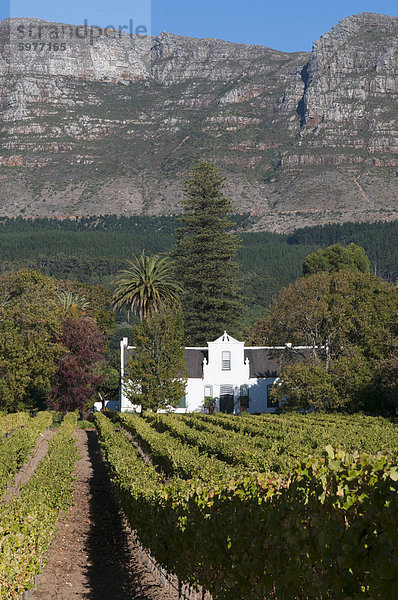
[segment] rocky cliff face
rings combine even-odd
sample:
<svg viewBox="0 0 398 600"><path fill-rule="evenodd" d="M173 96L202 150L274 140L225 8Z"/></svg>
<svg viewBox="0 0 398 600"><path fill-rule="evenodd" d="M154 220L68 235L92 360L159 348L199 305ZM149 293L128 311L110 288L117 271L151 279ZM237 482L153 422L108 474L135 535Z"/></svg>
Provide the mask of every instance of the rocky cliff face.
<svg viewBox="0 0 398 600"><path fill-rule="evenodd" d="M240 45L213 39L200 40L163 33L155 38L46 22L33 19L12 19L3 22L0 33L0 102L2 106L0 168L0 215L49 215L119 213L169 214L177 212L183 181L189 168L200 158L218 162L229 179L229 191L239 211L251 211L259 216L258 227L282 231L305 225L332 221L398 219L397 193L398 189L398 18L366 13L346 18L315 42L312 52L288 54L259 46Z"/></svg>

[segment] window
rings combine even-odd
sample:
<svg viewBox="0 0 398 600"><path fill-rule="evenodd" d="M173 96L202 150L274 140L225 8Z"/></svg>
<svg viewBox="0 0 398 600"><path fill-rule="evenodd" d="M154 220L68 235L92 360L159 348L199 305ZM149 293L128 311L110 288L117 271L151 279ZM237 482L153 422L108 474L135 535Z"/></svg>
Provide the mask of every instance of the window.
<svg viewBox="0 0 398 600"><path fill-rule="evenodd" d="M205 385L204 388L204 397L213 397L213 386L211 385Z"/></svg>
<svg viewBox="0 0 398 600"><path fill-rule="evenodd" d="M185 395L180 399L179 403L176 408L186 408L186 397Z"/></svg>
<svg viewBox="0 0 398 600"><path fill-rule="evenodd" d="M232 414L234 407L234 390L233 386L225 384L220 386L220 411L225 413Z"/></svg>
<svg viewBox="0 0 398 600"><path fill-rule="evenodd" d="M247 384L244 384L240 386L240 396L244 397L248 397L249 395L249 389Z"/></svg>
<svg viewBox="0 0 398 600"><path fill-rule="evenodd" d="M273 387L273 384L268 384L267 387L267 407L270 408L274 408L278 406L278 402L277 400L273 400L270 396L270 393Z"/></svg>
<svg viewBox="0 0 398 600"><path fill-rule="evenodd" d="M230 370L231 368L231 352L229 351L223 351L222 354L222 370Z"/></svg>
<svg viewBox="0 0 398 600"><path fill-rule="evenodd" d="M221 385L220 388L220 395L234 395L234 390L232 385L227 385Z"/></svg>

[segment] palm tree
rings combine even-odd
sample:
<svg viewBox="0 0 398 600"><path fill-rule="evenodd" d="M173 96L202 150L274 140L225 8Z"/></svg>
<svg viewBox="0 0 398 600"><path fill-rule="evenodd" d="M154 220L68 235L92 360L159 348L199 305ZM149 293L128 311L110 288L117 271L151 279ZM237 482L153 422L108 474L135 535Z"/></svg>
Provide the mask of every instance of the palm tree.
<svg viewBox="0 0 398 600"><path fill-rule="evenodd" d="M71 292L61 291L58 295L58 301L60 305L64 310L68 310L75 309L83 312L88 308L90 303L84 296L80 296Z"/></svg>
<svg viewBox="0 0 398 600"><path fill-rule="evenodd" d="M183 288L174 280L172 263L168 257L161 258L156 255L146 256L144 249L140 257L133 255L133 260L128 261L128 267L120 271L115 282L115 289L113 295L113 308L118 311L123 307L139 316L141 321L149 315L159 311L163 304L173 304L178 302Z"/></svg>

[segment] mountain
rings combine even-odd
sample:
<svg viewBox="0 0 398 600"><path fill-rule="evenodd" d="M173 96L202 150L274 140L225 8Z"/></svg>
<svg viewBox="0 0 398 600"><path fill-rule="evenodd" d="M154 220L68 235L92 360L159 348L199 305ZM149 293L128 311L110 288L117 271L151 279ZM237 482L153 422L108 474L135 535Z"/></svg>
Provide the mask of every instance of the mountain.
<svg viewBox="0 0 398 600"><path fill-rule="evenodd" d="M6 19L0 26L0 101L2 108L0 136L0 215L53 216L59 215L132 214L173 214L178 212L184 179L193 163L204 158L219 163L228 179L228 192L239 212L251 212L257 216L256 228L287 232L298 227L329 222L390 220L398 219L398 18L369 13L346 17L314 43L312 52L285 53L261 46L237 44L215 39L194 39L164 32L154 38L32 19Z"/></svg>

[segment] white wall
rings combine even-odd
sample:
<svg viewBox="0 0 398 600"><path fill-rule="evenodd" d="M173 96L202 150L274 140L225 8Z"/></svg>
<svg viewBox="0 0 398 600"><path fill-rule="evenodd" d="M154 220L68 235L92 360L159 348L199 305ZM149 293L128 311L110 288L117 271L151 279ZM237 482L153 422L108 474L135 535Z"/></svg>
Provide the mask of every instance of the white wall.
<svg viewBox="0 0 398 600"><path fill-rule="evenodd" d="M126 384L124 381L124 366L125 354L128 348L128 337L124 337L120 343L121 353L121 364L120 368L121 376L121 383L120 406L120 412L141 412L141 405L132 404L126 395Z"/></svg>
<svg viewBox="0 0 398 600"><path fill-rule="evenodd" d="M272 407L268 409L267 402L267 386L273 384L276 378L257 378L253 378L249 380L249 396L250 400L249 407L247 412L251 413L270 412L270 413L275 412L276 408Z"/></svg>
<svg viewBox="0 0 398 600"><path fill-rule="evenodd" d="M186 409L180 409L176 412L203 412L204 392L204 386L203 379L199 378L188 378L187 382L186 391Z"/></svg>
<svg viewBox="0 0 398 600"><path fill-rule="evenodd" d="M274 382L275 378L262 379L250 378L250 368L249 361L244 359L244 343L225 334L217 340L208 344L208 361L203 364L203 379L189 379L187 386L187 410L202 411L205 392L205 386L212 386L212 396L218 399L214 407L217 412L220 408L219 401L221 385L232 385L234 392L234 413L240 413L240 407L238 399L240 395L240 388L243 384L248 386L250 399L248 412L252 413L259 412L274 412L275 408L267 408L267 386ZM222 355L226 351L230 352L231 360L230 370L222 370Z"/></svg>
<svg viewBox="0 0 398 600"><path fill-rule="evenodd" d="M208 362L203 364L203 378L188 378L186 389L186 408L173 409L178 413L193 412L204 412L205 385L212 385L213 397L219 399L221 385L232 385L234 392L234 412L239 414L240 410L238 399L240 395L240 386L246 384L249 388L249 397L250 401L248 412L252 413L259 412L275 412L274 408L267 408L267 385L272 384L276 378L260 379L250 377L250 370L249 361L244 359L244 343L225 334L217 340L208 344ZM124 374L124 355L128 347L128 341L126 337L121 342L121 402L120 411L125 412L131 411L140 412L141 408L139 405L133 405L126 396L123 380ZM231 370L222 370L222 351L229 351L231 355ZM216 401L215 410L219 410L219 400Z"/></svg>

